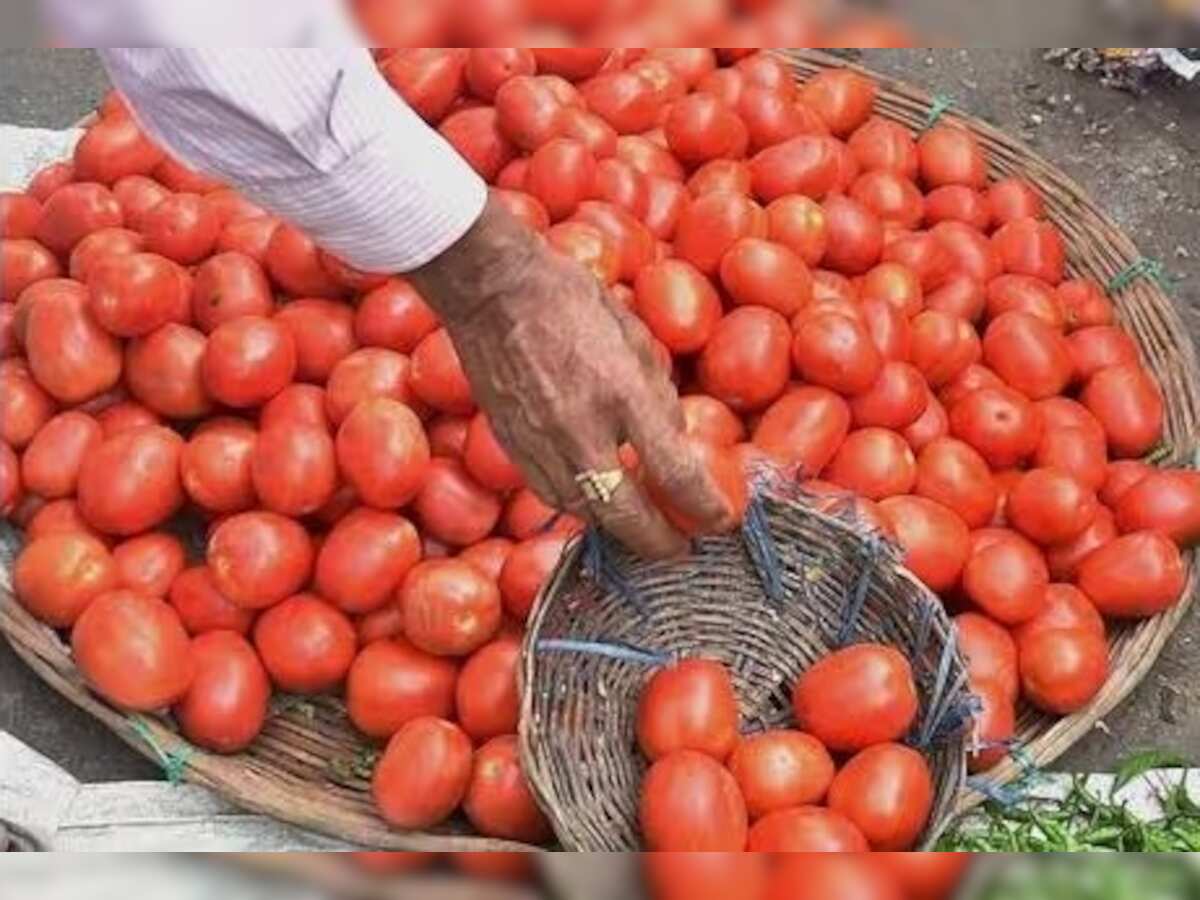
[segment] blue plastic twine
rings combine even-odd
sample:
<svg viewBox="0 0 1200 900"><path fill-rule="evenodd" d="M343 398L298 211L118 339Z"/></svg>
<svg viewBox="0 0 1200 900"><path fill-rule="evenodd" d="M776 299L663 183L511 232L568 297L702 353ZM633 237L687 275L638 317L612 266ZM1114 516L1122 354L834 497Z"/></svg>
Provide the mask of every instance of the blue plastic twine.
<svg viewBox="0 0 1200 900"><path fill-rule="evenodd" d="M606 538L599 530L593 527L588 529L584 536L583 555L583 568L598 585L644 613L645 605L641 597L631 584L614 559Z"/></svg>
<svg viewBox="0 0 1200 900"><path fill-rule="evenodd" d="M766 514L765 503L760 495L756 495L749 502L741 531L743 541L768 599L776 606L781 606L784 600L784 590L781 565L779 555Z"/></svg>

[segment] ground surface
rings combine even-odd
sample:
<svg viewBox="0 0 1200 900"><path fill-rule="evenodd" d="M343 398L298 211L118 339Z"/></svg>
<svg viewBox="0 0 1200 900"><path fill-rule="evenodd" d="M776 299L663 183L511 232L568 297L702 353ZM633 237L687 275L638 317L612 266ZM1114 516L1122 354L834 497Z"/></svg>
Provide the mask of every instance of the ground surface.
<svg viewBox="0 0 1200 900"><path fill-rule="evenodd" d="M961 107L1021 137L1079 181L1133 237L1144 253L1163 261L1181 279L1176 290L1195 335L1200 304L1200 89L1163 90L1140 100L1102 88L1084 75L1068 73L1042 61L1037 51L882 51L865 53L863 62L889 74L955 98ZM1058 768L1076 771L1108 770L1131 749L1155 747L1192 755L1200 748L1200 612L1191 614L1140 689L1098 730L1060 762ZM9 730L87 782L153 777L157 770L44 686L0 642L0 730ZM48 127L68 126L94 107L107 85L93 54L77 51L0 50L0 122Z"/></svg>

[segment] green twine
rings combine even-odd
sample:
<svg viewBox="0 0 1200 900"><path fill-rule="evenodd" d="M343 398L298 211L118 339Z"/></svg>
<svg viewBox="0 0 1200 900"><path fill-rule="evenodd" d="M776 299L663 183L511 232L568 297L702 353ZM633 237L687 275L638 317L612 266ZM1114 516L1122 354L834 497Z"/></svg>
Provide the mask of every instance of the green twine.
<svg viewBox="0 0 1200 900"><path fill-rule="evenodd" d="M1149 278L1167 293L1171 293L1171 284L1161 261L1143 256L1112 277L1108 284L1108 293L1114 293L1124 290L1139 278L1144 277Z"/></svg>
<svg viewBox="0 0 1200 900"><path fill-rule="evenodd" d="M185 772L195 751L190 745L184 744L182 749L174 751L166 751L156 739L150 727L140 717L130 716L129 721L134 732L138 734L153 750L168 782L173 785L178 785L183 782Z"/></svg>
<svg viewBox="0 0 1200 900"><path fill-rule="evenodd" d="M947 95L941 94L937 94L933 96L930 109L927 115L923 130L927 130L933 127L955 104L954 99Z"/></svg>

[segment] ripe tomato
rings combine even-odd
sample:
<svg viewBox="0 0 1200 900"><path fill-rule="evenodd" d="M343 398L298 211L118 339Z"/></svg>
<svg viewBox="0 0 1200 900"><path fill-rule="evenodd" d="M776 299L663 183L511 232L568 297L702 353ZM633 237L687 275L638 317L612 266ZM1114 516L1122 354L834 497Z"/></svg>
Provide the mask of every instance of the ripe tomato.
<svg viewBox="0 0 1200 900"><path fill-rule="evenodd" d="M22 606L39 620L55 628L69 628L97 597L119 586L119 575L115 561L101 540L81 532L62 532L30 538L16 558L13 571L13 583L17 597Z"/></svg>
<svg viewBox="0 0 1200 900"><path fill-rule="evenodd" d="M153 178L136 174L122 177L113 184L111 189L121 208L126 228L139 229L142 216L171 194L170 190Z"/></svg>
<svg viewBox="0 0 1200 900"><path fill-rule="evenodd" d="M315 595L302 593L293 596L273 606L260 615L254 627L254 643L273 682L281 691L303 694L318 694L334 688L345 678L355 658L357 640L353 625L343 613Z"/></svg>
<svg viewBox="0 0 1200 900"><path fill-rule="evenodd" d="M0 239L0 301L15 302L27 287L38 282L57 278L61 273L61 267L53 253L34 240L12 240Z"/></svg>
<svg viewBox="0 0 1200 900"><path fill-rule="evenodd" d="M661 853L643 854L641 863L653 900L723 900L732 896L748 900L764 900L770 861L764 855L739 852L724 853Z"/></svg>
<svg viewBox="0 0 1200 900"><path fill-rule="evenodd" d="M797 100L786 91L757 84L746 84L738 95L736 110L746 127L749 138L749 148L752 153L780 144L800 135L823 135L828 133L828 128L818 114L809 106Z"/></svg>
<svg viewBox="0 0 1200 900"><path fill-rule="evenodd" d="M163 154L141 130L133 118L126 116L115 116L98 121L88 128L74 150L73 158L76 180L110 185L121 177L132 175L149 175L163 159Z"/></svg>
<svg viewBox="0 0 1200 900"><path fill-rule="evenodd" d="M250 201L232 188L223 188L204 195L204 201L215 213L223 229L227 225L234 222L261 217L266 214L264 209Z"/></svg>
<svg viewBox="0 0 1200 900"><path fill-rule="evenodd" d="M505 562L499 581L505 611L514 618L523 622L527 619L542 587L556 566L568 539L567 535L552 532L525 539L515 547Z"/></svg>
<svg viewBox="0 0 1200 900"><path fill-rule="evenodd" d="M663 127L669 148L678 160L688 167L695 167L714 159L737 159L744 156L749 138L745 124L733 109L712 94L696 93L678 99L669 107Z"/></svg>
<svg viewBox="0 0 1200 900"><path fill-rule="evenodd" d="M969 534L966 524L955 512L938 502L921 497L911 496L885 498L879 505L885 519L891 526L905 552L904 564L919 578L935 592L947 591L957 583L969 553Z"/></svg>
<svg viewBox="0 0 1200 900"><path fill-rule="evenodd" d="M356 728L371 738L388 739L409 722L427 716L450 718L454 715L455 689L458 671L455 661L423 653L402 637L378 640L363 648L354 661L347 676L345 696L349 715Z"/></svg>
<svg viewBox="0 0 1200 900"><path fill-rule="evenodd" d="M502 509L499 497L476 482L466 471L459 461L451 459L433 459L426 470L423 484L413 502L413 509L425 533L451 546L463 547L476 543L490 534L499 520Z"/></svg>
<svg viewBox="0 0 1200 900"><path fill-rule="evenodd" d="M228 631L247 636L253 623L254 612L236 606L217 589L210 568L206 565L199 565L184 570L172 581L167 600L176 611L186 631L194 636L211 632Z"/></svg>
<svg viewBox="0 0 1200 900"><path fill-rule="evenodd" d="M409 385L412 365L409 357L397 352L380 348L364 348L350 354L335 367L327 383L324 404L328 419L335 426L340 425L357 406L365 400L381 398L395 400L416 408L420 405Z"/></svg>
<svg viewBox="0 0 1200 900"><path fill-rule="evenodd" d="M930 192L925 198L925 223L931 226L944 221L954 221L963 223L981 232L988 230L992 220L992 210L984 193L963 185L945 185Z"/></svg>
<svg viewBox="0 0 1200 900"><path fill-rule="evenodd" d="M79 470L85 458L99 446L103 437L100 426L93 417L79 411L66 411L55 416L37 431L21 458L20 477L25 489L47 500L71 496L75 493Z"/></svg>
<svg viewBox="0 0 1200 900"><path fill-rule="evenodd" d="M151 411L174 420L197 419L210 413L213 405L204 386L202 366L206 345L205 336L191 327L169 322L144 337L132 339L126 346L125 379L130 392Z"/></svg>
<svg viewBox="0 0 1200 900"><path fill-rule="evenodd" d="M875 383L865 392L853 398L850 406L855 425L862 427L873 426L896 430L903 430L922 416L930 399L930 394L921 373L909 363L893 361L885 362Z"/></svg>
<svg viewBox="0 0 1200 900"><path fill-rule="evenodd" d="M872 500L877 500L908 493L915 483L917 471L915 455L907 443L893 430L871 427L851 432L824 471L822 478Z"/></svg>
<svg viewBox="0 0 1200 900"><path fill-rule="evenodd" d="M502 610L499 590L494 582L468 562L450 559L439 559L418 564L405 577L399 596L405 619L404 634L418 649L440 656L468 656L493 638L500 624Z"/></svg>
<svg viewBox="0 0 1200 900"><path fill-rule="evenodd" d="M540 72L559 76L572 81L579 81L595 75L607 62L612 52L611 49L598 47L582 47L578 48L536 48L534 53Z"/></svg>
<svg viewBox="0 0 1200 900"><path fill-rule="evenodd" d="M419 115L428 122L435 125L445 117L465 89L465 69L468 59L468 51L456 48L413 47L398 50L381 68L381 73L396 92Z"/></svg>
<svg viewBox="0 0 1200 900"><path fill-rule="evenodd" d="M736 782L731 774L709 756L689 750L681 750L663 757L653 764L643 781L640 808L640 820L643 837L648 848L655 852L680 850L706 852L739 851L745 847L748 833L747 810Z"/></svg>
<svg viewBox="0 0 1200 900"><path fill-rule="evenodd" d="M62 161L47 165L37 171L29 183L26 193L40 203L44 204L51 194L59 188L74 181L74 165L70 162Z"/></svg>
<svg viewBox="0 0 1200 900"><path fill-rule="evenodd" d="M954 512L971 528L981 527L991 521L997 504L998 492L986 460L968 444L950 437L939 437L927 443L921 450L917 463L917 477L914 491L917 495L940 503Z"/></svg>
<svg viewBox="0 0 1200 900"><path fill-rule="evenodd" d="M273 606L296 592L308 581L313 566L314 550L310 536L298 522L274 513L257 511L234 515L223 520L212 533L208 541L207 560L217 589L239 607L254 610Z"/></svg>
<svg viewBox="0 0 1200 900"><path fill-rule="evenodd" d="M1063 313L1066 330L1070 332L1080 328L1092 328L1100 326L1111 326L1115 318L1114 307L1099 284L1089 278L1067 280L1058 285L1056 292Z"/></svg>
<svg viewBox="0 0 1200 900"><path fill-rule="evenodd" d="M999 228L993 236L992 241L1000 255L1006 272L1036 277L1054 287L1064 280L1065 248L1062 236L1057 227L1048 222L1030 218L1012 220Z"/></svg>
<svg viewBox="0 0 1200 900"><path fill-rule="evenodd" d="M120 344L98 325L88 309L88 292L76 282L57 279L40 283L23 294L16 311L15 332L24 345L30 369L39 386L56 399L68 404L78 404L93 398L114 386L119 379L122 364Z"/></svg>
<svg viewBox="0 0 1200 900"><path fill-rule="evenodd" d="M1051 575L1055 580L1066 581L1073 579L1081 562L1093 551L1115 539L1119 532L1113 515L1106 507L1101 507L1094 521L1076 538L1047 548L1045 552Z"/></svg>
<svg viewBox="0 0 1200 900"><path fill-rule="evenodd" d="M255 316L244 316L221 324L210 334L203 359L202 368L205 387L212 397L229 406L242 408L261 405L280 391L291 381L296 369L297 359L295 343L287 329L273 320Z"/></svg>
<svg viewBox="0 0 1200 900"><path fill-rule="evenodd" d="M1044 320L1053 329L1063 328L1063 313L1062 306L1052 288L1040 279L1031 276L1010 274L993 278L988 282L986 291L988 316L994 318L1008 312L1024 312Z"/></svg>
<svg viewBox="0 0 1200 900"><path fill-rule="evenodd" d="M71 253L69 265L71 279L86 283L93 268L108 256L139 254L144 249L144 240L140 233L123 228L107 228L91 233L80 241Z"/></svg>
<svg viewBox="0 0 1200 900"><path fill-rule="evenodd" d="M643 223L655 238L662 240L670 240L674 235L678 224L690 201L687 188L677 181L658 175L650 174L645 176L646 200L646 211L642 219Z"/></svg>
<svg viewBox="0 0 1200 900"><path fill-rule="evenodd" d="M925 828L932 808L934 787L928 764L920 753L902 745L889 743L870 747L851 758L838 773L829 789L829 808L845 816L858 827L874 851L901 851L911 849Z"/></svg>
<svg viewBox="0 0 1200 900"><path fill-rule="evenodd" d="M824 208L814 200L798 194L784 195L771 202L766 211L768 222L767 227L768 235L771 240L788 247L808 266L816 266L824 256L828 245L828 229Z"/></svg>
<svg viewBox="0 0 1200 900"><path fill-rule="evenodd" d="M754 432L753 443L786 467L796 466L801 474L814 475L824 469L844 440L849 429L851 414L845 400L827 389L813 386L803 386L789 391L764 412Z"/></svg>
<svg viewBox="0 0 1200 900"><path fill-rule="evenodd" d="M20 192L0 192L0 238L11 239L31 239L35 237L38 223L42 214L42 204L36 199Z"/></svg>
<svg viewBox="0 0 1200 900"><path fill-rule="evenodd" d="M422 489L430 458L429 445L420 421L408 406L386 398L371 398L360 403L346 418L339 429L336 442L337 457L343 476L354 488L365 504L383 509L397 508L410 502Z"/></svg>
<svg viewBox="0 0 1200 900"><path fill-rule="evenodd" d="M22 503L24 490L21 481L20 468L21 464L15 452L8 444L0 441L0 516L10 518Z"/></svg>
<svg viewBox="0 0 1200 900"><path fill-rule="evenodd" d="M518 541L523 541L548 531L563 518L570 518L547 506L530 488L523 488L513 493L506 506L502 519L502 529L505 534Z"/></svg>
<svg viewBox="0 0 1200 900"><path fill-rule="evenodd" d="M859 286L859 294L863 300L879 300L895 308L907 318L911 318L921 312L924 307L923 294L919 278L912 270L902 264L891 262L885 262L876 266L864 275Z"/></svg>
<svg viewBox="0 0 1200 900"><path fill-rule="evenodd" d="M994 620L1010 626L1017 625L1036 617L1044 608L1049 575L1045 560L1038 548L1017 534L1013 533L998 539L974 546L963 571L963 589L968 598Z"/></svg>
<svg viewBox="0 0 1200 900"><path fill-rule="evenodd" d="M722 447L692 438L691 443L692 451L709 475L723 501L727 514L726 523L715 527L728 529L742 521L748 501L748 492L741 459L732 448ZM651 499L664 515L681 533L693 537L706 533L705 526L671 500L661 486L647 472L646 487Z"/></svg>
<svg viewBox="0 0 1200 900"><path fill-rule="evenodd" d="M1156 470L1148 464L1140 460L1117 460L1109 463L1105 483L1099 493L1099 497L1104 505L1115 509L1126 492L1144 478Z"/></svg>
<svg viewBox="0 0 1200 900"><path fill-rule="evenodd" d="M883 230L879 219L872 210L858 200L835 193L823 202L828 240L826 252L821 265L847 275L861 275L879 263L883 250Z"/></svg>
<svg viewBox="0 0 1200 900"><path fill-rule="evenodd" d="M338 483L338 473L333 440L325 429L308 426L290 425L266 429L259 434L252 457L251 470L254 488L264 508L288 516L299 517L313 513L322 508L334 494Z"/></svg>
<svg viewBox="0 0 1200 900"><path fill-rule="evenodd" d="M121 227L124 223L121 207L116 198L108 188L93 182L79 182L63 185L43 200L42 214L37 227L36 240L59 257L65 260L77 244L90 233L106 228Z"/></svg>
<svg viewBox="0 0 1200 900"><path fill-rule="evenodd" d="M898 900L902 895L896 884L891 881L884 870L875 864L872 858L860 855L819 853L797 854L787 857L773 876L766 900L820 900L837 896L840 900ZM865 838L861 843L861 849L866 850Z"/></svg>
<svg viewBox="0 0 1200 900"><path fill-rule="evenodd" d="M1082 393L1080 399L1102 424L1112 454L1119 457L1134 457L1142 455L1154 446L1162 434L1164 410L1160 389L1151 377L1137 364L1125 363L1100 370L1089 380Z"/></svg>
<svg viewBox="0 0 1200 900"><path fill-rule="evenodd" d="M832 653L809 668L796 682L792 696L794 713L801 728L815 736L831 750L843 752L856 751L875 744L896 740L907 733L917 715L918 701L910 663L897 651L884 645L863 643Z"/></svg>
<svg viewBox="0 0 1200 900"><path fill-rule="evenodd" d="M1035 400L1060 394L1073 377L1073 365L1068 346L1061 333L1036 316L1021 312L1007 312L994 319L988 328L983 343L984 359L1008 384Z"/></svg>
<svg viewBox="0 0 1200 900"><path fill-rule="evenodd" d="M1042 711L1062 716L1076 712L1085 707L1102 688L1108 677L1108 645L1104 637L1081 629L1056 629L1036 632L1019 642L1020 667L1024 696L1029 702Z"/></svg>
<svg viewBox="0 0 1200 900"><path fill-rule="evenodd" d="M598 228L581 221L566 221L554 226L546 234L547 243L557 252L581 265L599 282L606 287L612 287L620 277L622 261L616 242Z"/></svg>
<svg viewBox="0 0 1200 900"><path fill-rule="evenodd" d="M882 357L864 326L855 320L833 312L814 311L800 316L795 325L795 333L792 345L792 356L797 372L807 381L833 390L848 397L869 391L879 377L883 367Z"/></svg>
<svg viewBox="0 0 1200 900"><path fill-rule="evenodd" d="M544 843L552 837L551 828L533 798L521 768L516 736L503 736L492 740L476 751L470 782L462 807L470 821L480 833L487 836L531 843Z"/></svg>
<svg viewBox="0 0 1200 900"><path fill-rule="evenodd" d="M725 667L716 661L689 659L657 672L643 688L639 702L637 724L638 743L644 753L652 762L678 750L691 750L704 753L721 762L729 756L738 738L738 706L731 679Z"/></svg>
<svg viewBox="0 0 1200 900"><path fill-rule="evenodd" d="M802 86L800 96L804 103L816 112L834 135L845 138L865 123L872 113L876 94L876 86L872 80L848 69L828 69L819 73Z"/></svg>
<svg viewBox="0 0 1200 900"><path fill-rule="evenodd" d="M468 473L482 486L493 491L504 493L520 488L524 483L522 472L511 460L506 450L496 437L486 414L480 412L471 420L463 449L463 462Z"/></svg>
<svg viewBox="0 0 1200 900"><path fill-rule="evenodd" d="M1006 514L1014 527L1038 543L1046 546L1073 540L1090 525L1098 513L1099 505L1094 492L1072 473L1056 469L1043 468L1030 470L1015 484L1009 493Z"/></svg>
<svg viewBox="0 0 1200 900"><path fill-rule="evenodd" d="M924 299L925 308L945 313L972 322L978 321L983 315L986 304L986 294L982 283L967 275L953 275L942 286L926 295Z"/></svg>
<svg viewBox="0 0 1200 900"><path fill-rule="evenodd" d="M1042 438L1043 429L1041 412L1022 395L1008 388L986 387L972 392L952 406L950 410L951 432L977 450L993 468L1012 467L1033 454Z"/></svg>
<svg viewBox="0 0 1200 900"><path fill-rule="evenodd" d="M633 284L639 272L655 258L655 239L648 229L630 211L612 203L592 201L581 202L573 220L592 226L598 230L616 250L619 263L618 277L625 282ZM606 168L607 162L600 165Z"/></svg>
<svg viewBox="0 0 1200 900"><path fill-rule="evenodd" d="M964 853L936 852L878 853L873 859L883 867L910 900L948 900L972 863L972 855Z"/></svg>
<svg viewBox="0 0 1200 900"><path fill-rule="evenodd" d="M432 828L449 818L465 797L472 774L472 747L469 739L456 724L441 718L425 717L410 721L392 736L374 772L372 783L372 795L381 815L393 827L408 829Z"/></svg>
<svg viewBox="0 0 1200 900"><path fill-rule="evenodd" d="M937 125L923 133L917 143L921 177L926 188L931 190L946 185L959 184L978 190L986 186L986 162L981 147L972 133L963 128L953 125Z"/></svg>
<svg viewBox="0 0 1200 900"><path fill-rule="evenodd" d="M196 264L211 254L223 227L214 211L199 194L184 193L169 196L140 216L136 226L145 238L147 251L160 255L182 265Z"/></svg>
<svg viewBox="0 0 1200 900"><path fill-rule="evenodd" d="M739 741L729 761L729 769L737 781L745 799L751 820L792 807L820 804L823 800L835 775L834 763L825 747L816 738L798 731L778 730L750 736Z"/></svg>
<svg viewBox="0 0 1200 900"><path fill-rule="evenodd" d="M1106 626L1098 610L1083 592L1071 584L1051 584L1047 590L1047 600L1043 611L1036 617L1020 626L1012 632L1014 638L1019 642L1039 632L1066 629L1077 629L1089 632L1101 637L1106 636Z"/></svg>
<svg viewBox="0 0 1200 900"><path fill-rule="evenodd" d="M224 323L243 316L268 317L271 313L274 303L269 284L261 266L256 260L244 253L234 251L219 253L202 263L196 271L193 298L193 317L198 328L207 334Z"/></svg>
<svg viewBox="0 0 1200 900"><path fill-rule="evenodd" d="M520 700L517 681L521 647L519 639L501 636L476 651L464 664L456 687L456 705L458 721L470 737L477 743L484 743L494 738L515 733L518 726Z"/></svg>
<svg viewBox="0 0 1200 900"><path fill-rule="evenodd" d="M767 203L787 195L799 194L821 201L837 186L840 173L840 144L828 136L803 134L760 151L750 160L754 194Z"/></svg>
<svg viewBox="0 0 1200 900"><path fill-rule="evenodd" d="M296 352L296 378L317 383L326 382L337 363L353 352L358 347L354 332L354 310L341 302L313 298L296 300L285 305L275 314L273 321L284 328L292 338Z"/></svg>
<svg viewBox="0 0 1200 900"><path fill-rule="evenodd" d="M464 458L471 421L470 417L442 415L436 418L426 427L432 457L460 460Z"/></svg>
<svg viewBox="0 0 1200 900"><path fill-rule="evenodd" d="M971 684L991 683L1000 690L1006 703L1011 706L1017 697L1019 689L1018 660L1017 648L1011 632L988 616L972 611L955 616L954 621L959 648L965 659ZM1020 627L1026 627L1042 618L1050 607L1043 600L1042 611ZM1007 541L1002 537L996 544L1003 545ZM1046 589L1047 600L1051 593Z"/></svg>
<svg viewBox="0 0 1200 900"><path fill-rule="evenodd" d="M41 388L31 375L27 366L18 359L0 361L0 421L0 440L14 449L20 449L27 445L44 425L53 417L56 407L54 400Z"/></svg>
<svg viewBox="0 0 1200 900"><path fill-rule="evenodd" d="M504 537L492 537L464 549L458 554L458 558L470 563L478 568L491 579L498 582L504 565L515 546L514 542Z"/></svg>
<svg viewBox="0 0 1200 900"><path fill-rule="evenodd" d="M112 556L117 568L120 585L149 597L166 598L171 585L184 568L185 562L184 548L178 538L162 532L151 532L122 542L113 549Z"/></svg>
<svg viewBox="0 0 1200 900"><path fill-rule="evenodd" d="M627 71L602 73L580 85L580 91L589 110L606 121L621 135L640 134L655 127L661 101L651 83L637 74Z"/></svg>
<svg viewBox="0 0 1200 900"><path fill-rule="evenodd" d="M920 225L925 215L925 201L915 184L893 172L883 171L866 172L857 178L850 187L849 196L876 215L883 222L890 222L907 229L913 229Z"/></svg>
<svg viewBox="0 0 1200 900"><path fill-rule="evenodd" d="M495 94L496 122L501 133L516 146L531 153L563 133L566 122L566 108L550 87L541 80L530 75L517 75L503 84Z"/></svg>
<svg viewBox="0 0 1200 900"><path fill-rule="evenodd" d="M658 144L641 135L620 135L617 141L616 158L623 160L644 175L664 178L677 182L684 180L685 174L682 166L663 145Z"/></svg>
<svg viewBox="0 0 1200 900"><path fill-rule="evenodd" d="M686 433L692 437L717 446L732 447L742 441L746 435L743 423L730 408L720 401L703 394L697 394L681 398L680 404L684 415Z"/></svg>
<svg viewBox="0 0 1200 900"><path fill-rule="evenodd" d="M606 160L615 156L617 149L618 133L604 119L576 105L565 105L562 111L559 136L575 139L587 146L597 160Z"/></svg>
<svg viewBox="0 0 1200 900"><path fill-rule="evenodd" d="M89 274L90 311L97 322L109 332L120 337L135 337L148 334L170 321L184 320L190 316L190 300L178 266L164 257L151 253L110 255L96 262Z"/></svg>
<svg viewBox="0 0 1200 900"><path fill-rule="evenodd" d="M676 354L688 354L701 350L712 338L721 318L721 301L711 283L691 264L683 260L669 259L643 268L636 280L636 310L653 335Z"/></svg>
<svg viewBox="0 0 1200 900"><path fill-rule="evenodd" d="M721 319L699 358L697 373L702 389L740 413L765 407L782 394L790 374L789 348L792 338L786 320L776 312L760 307L749 306L736 309Z"/></svg>
<svg viewBox="0 0 1200 900"><path fill-rule="evenodd" d="M1200 539L1200 474L1190 470L1181 469L1151 472L1123 493L1115 509L1116 523L1122 532L1157 530L1169 537L1182 547L1190 546ZM26 475L26 487L31 487ZM26 461L30 451L26 450Z"/></svg>
<svg viewBox="0 0 1200 900"><path fill-rule="evenodd" d="M654 48L649 51L646 58L664 62L683 80L687 89L693 89L703 77L716 69L716 62L713 51L708 48Z"/></svg>
<svg viewBox="0 0 1200 900"><path fill-rule="evenodd" d="M267 248L263 262L272 279L289 294L300 297L337 297L342 293L341 286L328 272L321 262L318 249L310 238L298 229L288 224L282 224L274 229Z"/></svg>
<svg viewBox="0 0 1200 900"><path fill-rule="evenodd" d="M183 441L175 432L162 427L150 426L123 432L107 438L84 459L80 468L77 488L80 511L87 522L102 532L117 535L134 535L152 528L167 520L182 505L184 498L178 470Z"/></svg>
<svg viewBox="0 0 1200 900"><path fill-rule="evenodd" d="M997 224L1002 225L1022 218L1041 218L1044 214L1044 204L1036 189L1025 180L1014 175L994 182L987 190L988 201Z"/></svg>
<svg viewBox="0 0 1200 900"><path fill-rule="evenodd" d="M495 97L498 89L509 80L519 75L533 75L537 69L537 63L531 50L523 48L482 47L471 50L466 62L465 75L467 85L474 94L486 101L492 101Z"/></svg>
<svg viewBox="0 0 1200 900"><path fill-rule="evenodd" d="M1137 344L1129 334L1119 327L1102 325L1083 328L1075 331L1065 340L1072 360L1075 377L1084 383L1103 368L1122 364L1134 364L1138 362Z"/></svg>
<svg viewBox="0 0 1200 900"><path fill-rule="evenodd" d="M384 348L405 354L411 353L423 338L438 328L437 317L413 286L405 279L395 278L366 294L359 303L355 319L355 336L362 346Z"/></svg>
<svg viewBox="0 0 1200 900"><path fill-rule="evenodd" d="M1104 616L1115 618L1138 619L1153 616L1173 606L1180 598L1186 579L1186 575L1179 549L1167 536L1155 531L1135 531L1117 538L1089 554L1079 565L1075 577L1076 583Z"/></svg>
<svg viewBox="0 0 1200 900"><path fill-rule="evenodd" d="M982 352L977 334L967 321L937 310L928 309L916 315L911 324L911 361L923 374L931 387L939 387L951 381L970 365L978 361Z"/></svg>
<svg viewBox="0 0 1200 900"><path fill-rule="evenodd" d="M271 695L271 687L267 673L255 650L243 636L227 631L218 631L202 635L191 642L191 655L195 668L195 675L187 692L175 706L173 712L182 732L192 743L219 753L237 753L247 748L260 733L265 722Z"/></svg>
<svg viewBox="0 0 1200 900"><path fill-rule="evenodd" d="M960 222L944 221L933 226L927 233L939 253L931 251L926 255L934 257L942 256L944 271L927 273L929 282L935 288L939 285L934 282L946 280L956 274L967 275L981 283L987 283L1003 274L1003 264L1000 255L987 237L973 227ZM906 241L901 239L896 242L902 246Z"/></svg>
<svg viewBox="0 0 1200 900"><path fill-rule="evenodd" d="M722 259L720 269L721 282L735 304L764 306L790 318L812 300L812 279L807 267L799 257L784 245L757 238L742 238L732 245Z"/></svg>
<svg viewBox="0 0 1200 900"><path fill-rule="evenodd" d="M168 154L155 169L153 177L171 191L177 193L186 192L204 195L225 186L216 179L191 169Z"/></svg>
<svg viewBox="0 0 1200 900"><path fill-rule="evenodd" d="M750 831L748 837L748 851L758 853L778 853L786 859L798 859L802 855L824 853L846 854L865 852L869 849L865 836L850 820L840 813L819 806L800 806L772 813L758 820Z"/></svg>
<svg viewBox="0 0 1200 900"><path fill-rule="evenodd" d="M422 401L440 411L458 415L471 415L475 410L475 403L471 394L471 389L457 352L445 328L432 333L421 341L412 356L412 368L409 378L409 384L414 394Z"/></svg>
<svg viewBox="0 0 1200 900"><path fill-rule="evenodd" d="M697 198L687 207L679 221L675 236L675 249L677 257L692 264L704 274L712 277L718 274L721 262L727 252L742 237L765 237L767 226L766 212L753 201L742 195L719 191L714 191Z"/></svg>
<svg viewBox="0 0 1200 900"><path fill-rule="evenodd" d="M256 502L252 473L252 461L258 433L249 423L234 418L220 418L207 421L197 430L182 451L180 459L180 478L191 500L207 511L218 513L238 512L251 508Z"/></svg>

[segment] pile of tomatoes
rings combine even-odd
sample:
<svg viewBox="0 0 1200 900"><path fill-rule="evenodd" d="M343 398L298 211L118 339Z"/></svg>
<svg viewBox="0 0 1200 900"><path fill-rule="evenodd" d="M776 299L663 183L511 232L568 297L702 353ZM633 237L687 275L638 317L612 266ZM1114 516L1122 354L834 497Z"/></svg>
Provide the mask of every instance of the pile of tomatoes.
<svg viewBox="0 0 1200 900"><path fill-rule="evenodd" d="M220 753L244 750L264 726L271 692L343 694L354 726L386 746L373 784L381 814L399 828L431 828L461 809L481 834L537 843L552 836L527 787L518 761L516 666L523 626L542 583L580 522L546 507L527 487L475 404L450 338L410 283L361 273L323 252L303 233L167 156L142 134L119 95L109 96L70 160L41 170L24 193L0 194L0 510L26 530L27 543L12 573L20 602L44 623L69 632L78 668L97 692L124 710L171 710L190 741ZM1151 616L1177 602L1185 579L1179 548L1200 538L1200 476L1139 463L1162 434L1163 400L1100 287L1065 275L1063 240L1031 186L1015 178L988 185L982 150L967 131L941 124L919 136L873 114L875 85L852 71L826 71L799 87L779 59L753 51L487 48L378 51L382 76L492 184L493 195L558 250L586 267L647 324L680 387L690 435L724 460L765 457L807 479L813 493L856 493L861 512L903 546L908 565L954 609L982 708L978 732L989 743L1011 737L1018 696L1057 714L1083 707L1106 680L1105 620ZM194 562L166 526L185 508L207 528L205 558ZM973 762L988 766L1003 750L990 748Z"/></svg>
<svg viewBox="0 0 1200 900"><path fill-rule="evenodd" d="M730 675L720 663L702 659L687 660L654 674L641 695L637 723L638 744L651 765L641 787L640 822L647 849L656 851L820 853L895 852L911 850L926 828L934 800L933 778L923 754L899 742L909 735L919 713L918 693L909 661L894 648L864 642L833 652L802 673L793 686L792 703L797 730L783 729L741 736L737 700Z"/></svg>

